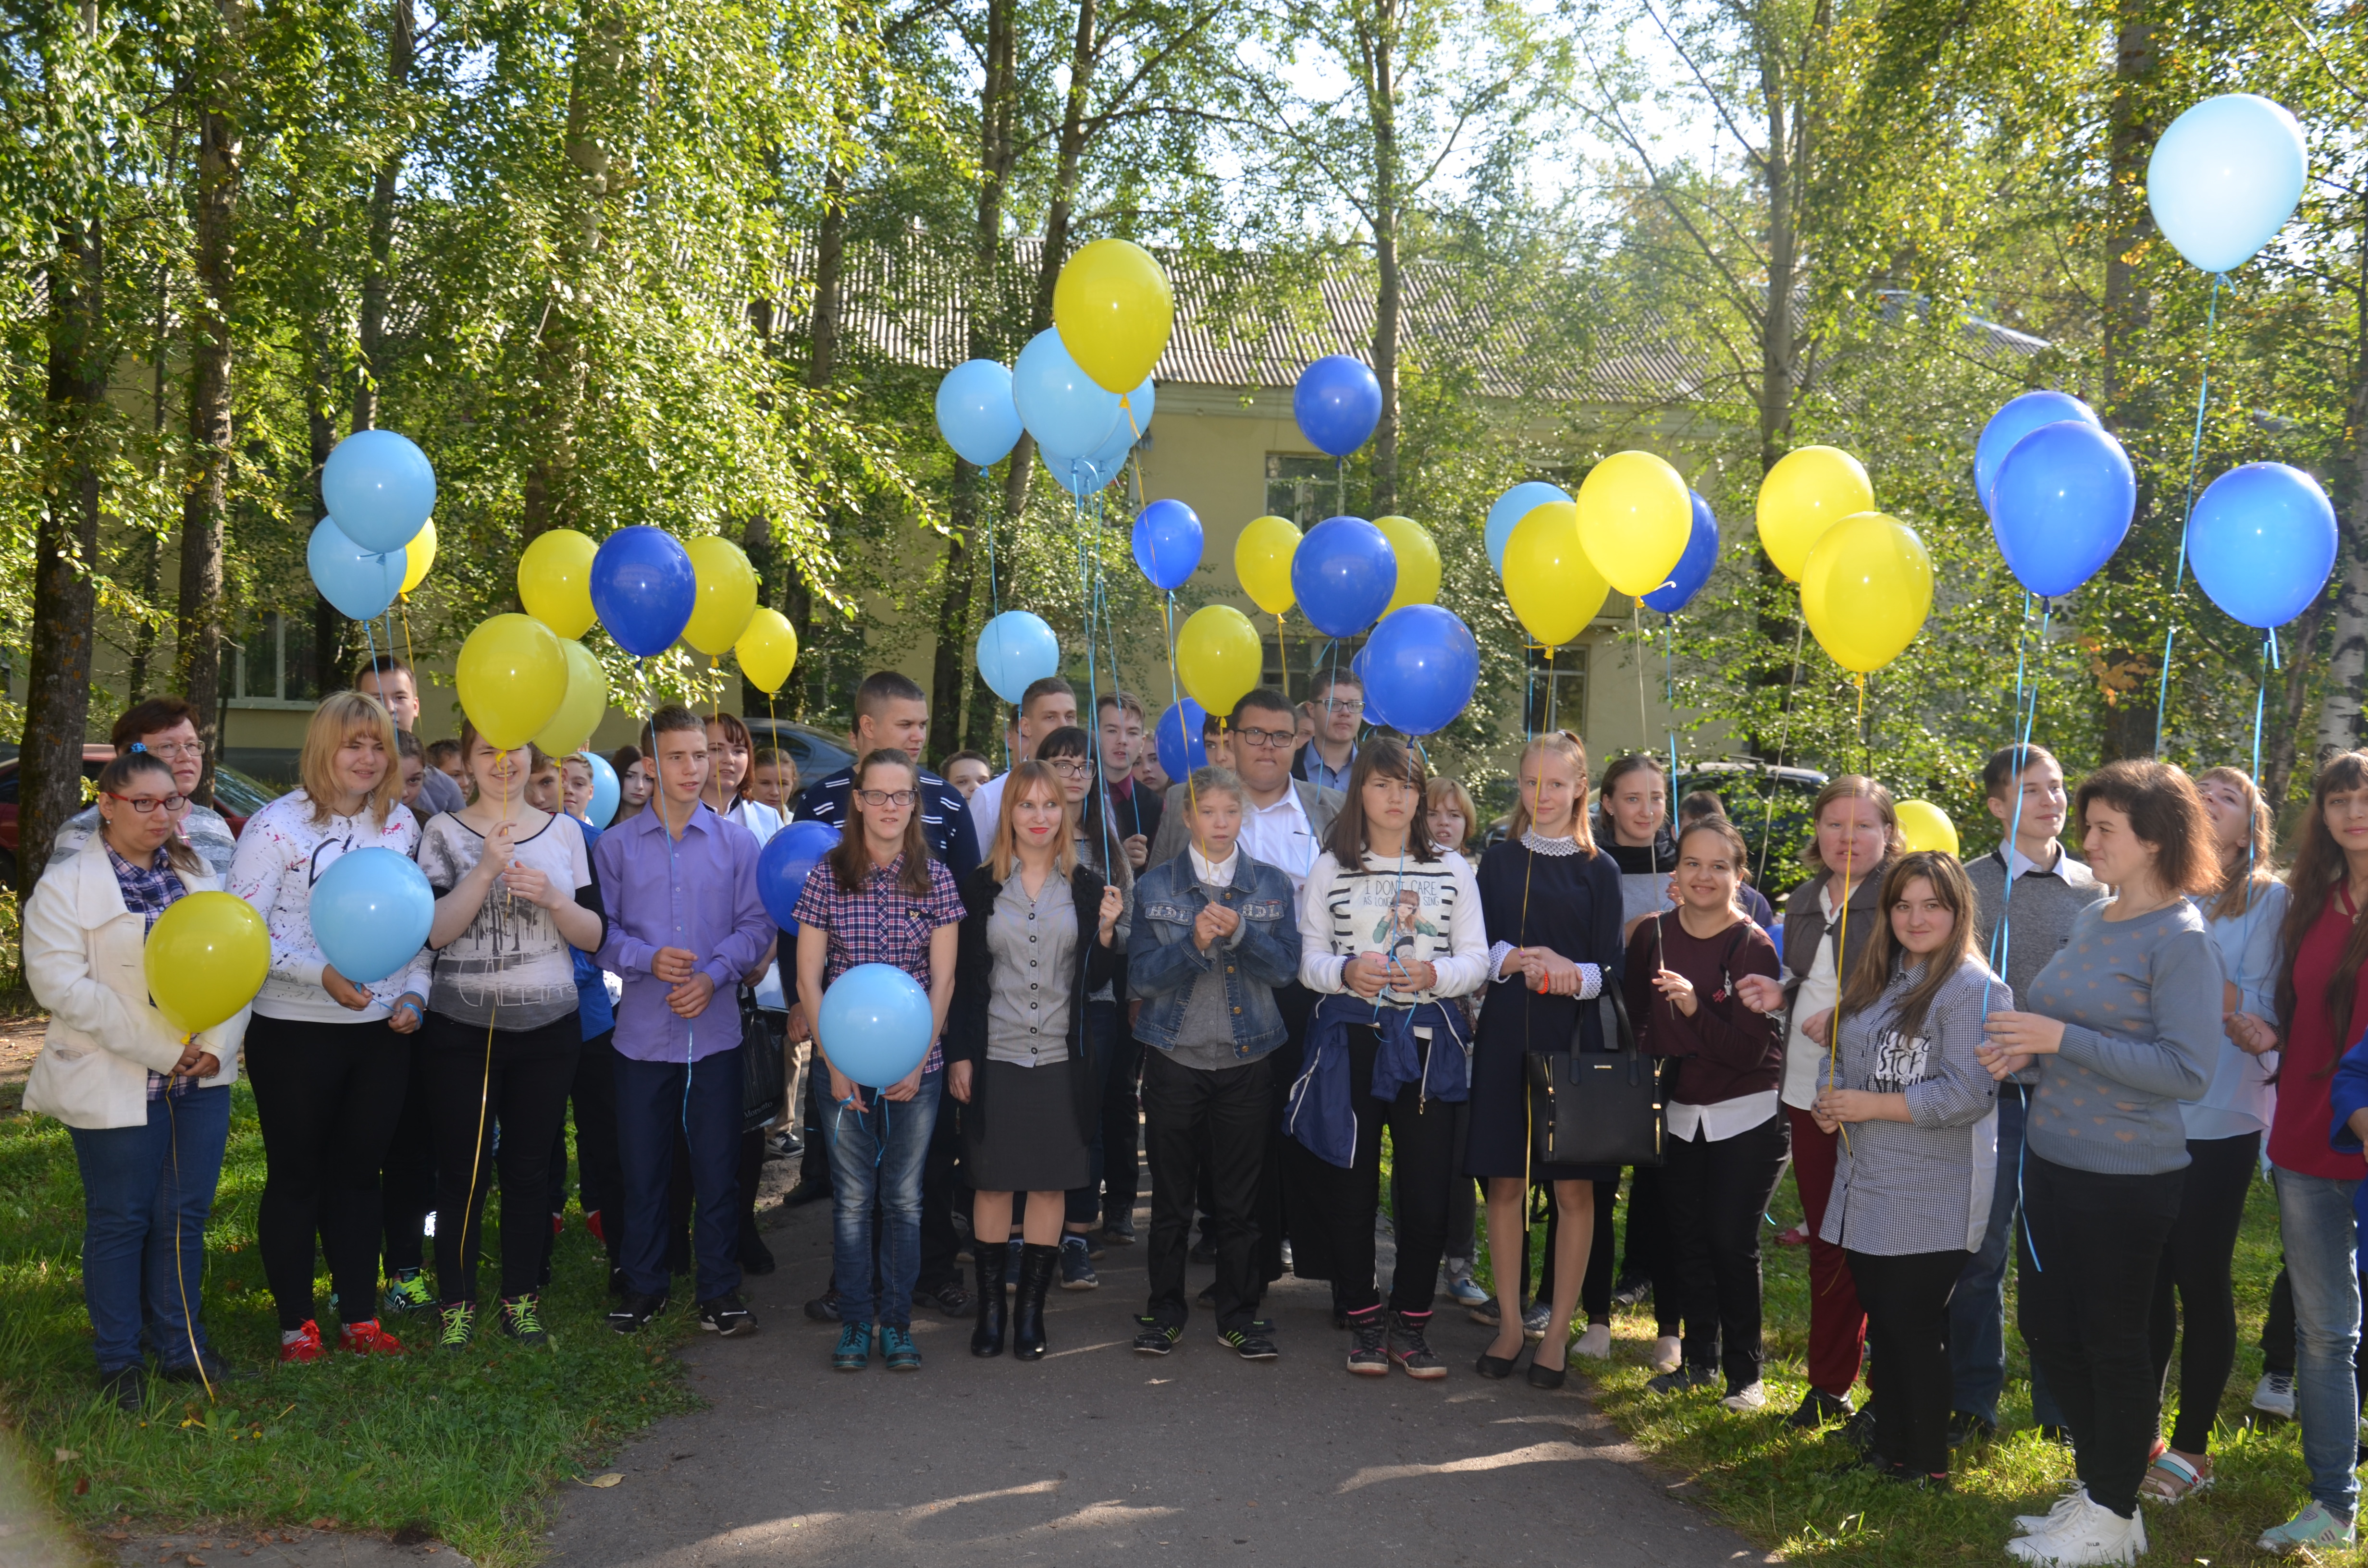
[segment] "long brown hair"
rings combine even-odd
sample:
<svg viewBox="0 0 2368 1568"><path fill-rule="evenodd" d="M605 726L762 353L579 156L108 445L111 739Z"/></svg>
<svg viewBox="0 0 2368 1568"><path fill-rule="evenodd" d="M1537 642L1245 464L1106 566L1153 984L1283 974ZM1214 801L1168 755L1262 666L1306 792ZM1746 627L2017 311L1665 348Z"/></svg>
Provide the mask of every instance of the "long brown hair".
<svg viewBox="0 0 2368 1568"><path fill-rule="evenodd" d="M162 773L168 786L177 793L178 786L170 767L155 756L143 750L123 752L105 765L95 783L101 793L119 793L128 787L133 777ZM176 871L211 874L208 866L176 828L166 835L164 846L170 864ZM103 822L100 835L104 836Z"/></svg>
<svg viewBox="0 0 2368 1568"><path fill-rule="evenodd" d="M915 797L899 847L903 861L899 882L904 891L915 897L927 896L932 885L928 849L921 830L922 802L919 798L919 767L908 754L897 748L878 748L865 755L856 766L849 785L847 830L825 857L840 892L859 892L875 869L870 855L859 796L874 771L885 767L905 769Z"/></svg>
<svg viewBox="0 0 2368 1568"><path fill-rule="evenodd" d="M1368 738L1358 749L1345 801L1328 833L1326 846L1342 869L1353 871L1362 867L1367 840L1361 790L1369 779L1377 775L1406 780L1415 790L1415 804L1406 830L1406 858L1420 862L1435 861L1439 856L1430 837L1427 795L1427 774L1420 758L1406 744L1393 736L1379 734Z"/></svg>
<svg viewBox="0 0 2368 1568"><path fill-rule="evenodd" d="M2206 914L2213 919L2241 917L2278 878L2273 862L2276 848L2273 814L2252 779L2239 768L2219 766L2205 771L2195 779L2198 788L2219 781L2235 786L2246 806L2248 820L2246 843L2222 848L2220 856L2221 886Z"/></svg>
<svg viewBox="0 0 2368 1568"><path fill-rule="evenodd" d="M2281 935L2282 959L2275 997L2281 1028L2290 1028L2299 1001L2294 989L2294 967L2300 946L2350 874L2348 858L2325 825L2325 803L2328 796L2368 789L2368 750L2352 750L2333 755L2322 765L2298 833L2294 862L2288 878L2289 902ZM2363 961L2368 961L2368 920L2355 915L2342 955L2321 999L2332 1020L2338 1057L2350 1040L2352 994ZM2336 1058L2332 1056L2319 1076L2331 1075Z"/></svg>
<svg viewBox="0 0 2368 1568"><path fill-rule="evenodd" d="M998 816L987 858L994 879L1006 881L1017 872L1018 858L1014 812L1032 790L1044 790L1061 810L1063 819L1055 848L1055 869L1065 878L1075 871L1076 860L1075 819L1058 775L1043 760L1030 759L1017 763L1010 770L1000 795Z"/></svg>
<svg viewBox="0 0 2368 1568"><path fill-rule="evenodd" d="M1896 938L1889 915L1913 880L1925 879L1953 919L1950 945L1930 956L1920 977L1902 998L1891 1024L1904 1037L1913 1039L1924 1026L1932 1002L1950 979L1977 954L1976 898L1966 873L1956 858L1942 851L1918 851L1894 861L1885 875L1879 900L1883 917L1850 973L1835 1012L1861 1013L1875 1004L1904 967L1915 959Z"/></svg>
<svg viewBox="0 0 2368 1568"><path fill-rule="evenodd" d="M1572 766L1577 780L1570 834L1583 857L1597 853L1591 832L1588 810L1588 763L1582 741L1568 731L1548 731L1531 738L1520 754L1515 771L1516 798L1508 821L1508 840L1518 845L1532 824L1527 801L1520 787L1520 776L1533 756L1551 753Z"/></svg>

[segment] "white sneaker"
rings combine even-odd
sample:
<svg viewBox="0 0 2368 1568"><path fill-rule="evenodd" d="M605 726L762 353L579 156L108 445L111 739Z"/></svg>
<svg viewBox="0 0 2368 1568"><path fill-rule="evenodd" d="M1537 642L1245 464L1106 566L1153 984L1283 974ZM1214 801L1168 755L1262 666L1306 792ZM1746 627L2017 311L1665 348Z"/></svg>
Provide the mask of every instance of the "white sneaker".
<svg viewBox="0 0 2368 1568"><path fill-rule="evenodd" d="M2055 1568L2098 1568L2109 1564L2129 1564L2147 1550L2142 1517L2135 1510L2127 1520L2082 1494L2080 1505L2052 1528L2009 1540L2006 1551L2021 1562Z"/></svg>
<svg viewBox="0 0 2368 1568"><path fill-rule="evenodd" d="M1574 1349L1577 1355L1600 1359L1611 1357L1612 1343L1611 1330L1608 1324L1597 1323L1589 1324L1575 1343Z"/></svg>
<svg viewBox="0 0 2368 1568"><path fill-rule="evenodd" d="M2250 1402L2252 1409L2290 1421L2294 1418L2296 1407L2294 1377L2291 1373L2264 1373L2258 1382Z"/></svg>
<svg viewBox="0 0 2368 1568"><path fill-rule="evenodd" d="M1763 1383L1756 1381L1735 1393L1725 1396L1721 1402L1722 1406L1730 1412L1740 1414L1755 1413L1765 1408L1767 1401Z"/></svg>
<svg viewBox="0 0 2368 1568"><path fill-rule="evenodd" d="M2017 1516L2014 1522L2019 1534L2040 1533L2053 1528L2074 1511L2086 1506L2088 1498L2084 1484L2076 1483L2072 1489L2060 1497L2046 1515Z"/></svg>
<svg viewBox="0 0 2368 1568"><path fill-rule="evenodd" d="M1651 1356L1650 1364L1655 1371L1664 1373L1675 1371L1681 1363L1681 1341L1678 1336L1663 1335L1656 1339Z"/></svg>

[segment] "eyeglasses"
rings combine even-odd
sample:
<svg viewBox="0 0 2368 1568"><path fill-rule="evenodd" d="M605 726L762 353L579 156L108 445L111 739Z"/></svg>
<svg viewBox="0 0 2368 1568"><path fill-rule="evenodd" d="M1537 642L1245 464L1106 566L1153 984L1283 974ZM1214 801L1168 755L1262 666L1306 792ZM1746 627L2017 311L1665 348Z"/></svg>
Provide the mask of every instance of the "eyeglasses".
<svg viewBox="0 0 2368 1568"><path fill-rule="evenodd" d="M903 808L911 806L916 799L916 791L909 790L888 791L863 789L855 792L858 799L866 805L876 809L887 807Z"/></svg>
<svg viewBox="0 0 2368 1568"><path fill-rule="evenodd" d="M177 794L154 798L137 798L124 796L110 790L106 792L109 798L127 805L136 813L143 816L154 813L160 806L168 814L177 814L187 803L187 797Z"/></svg>
<svg viewBox="0 0 2368 1568"><path fill-rule="evenodd" d="M170 744L150 744L143 743L137 748L147 754L164 759L181 757L194 759L203 758L204 749L202 743L193 741Z"/></svg>
<svg viewBox="0 0 2368 1568"><path fill-rule="evenodd" d="M1048 759L1045 765L1061 777L1076 778L1087 777L1091 769L1091 764L1086 758L1064 758Z"/></svg>
<svg viewBox="0 0 2368 1568"><path fill-rule="evenodd" d="M1362 699L1344 699L1327 698L1319 704L1327 712L1361 714L1366 705Z"/></svg>
<svg viewBox="0 0 2368 1568"><path fill-rule="evenodd" d="M1235 738L1250 747L1261 749L1282 748L1290 746L1296 739L1296 731L1273 731L1239 727L1232 732Z"/></svg>

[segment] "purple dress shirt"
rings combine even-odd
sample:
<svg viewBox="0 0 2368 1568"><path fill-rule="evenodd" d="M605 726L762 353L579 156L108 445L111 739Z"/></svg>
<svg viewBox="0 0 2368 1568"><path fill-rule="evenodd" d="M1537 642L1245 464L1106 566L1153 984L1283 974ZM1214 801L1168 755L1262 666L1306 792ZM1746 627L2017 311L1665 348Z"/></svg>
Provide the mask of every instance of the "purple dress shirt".
<svg viewBox="0 0 2368 1568"><path fill-rule="evenodd" d="M599 965L621 976L624 991L617 1011L614 1046L620 1055L643 1062L695 1061L740 1045L740 1023L734 991L741 976L756 971L776 931L756 889L758 846L752 833L698 804L680 839L671 843L654 805L603 832L594 851L594 864L608 915L608 937L597 955ZM684 948L697 955L697 967L715 983L715 997L695 1020L678 1017L666 1004L671 984L655 977L650 967L660 948Z"/></svg>

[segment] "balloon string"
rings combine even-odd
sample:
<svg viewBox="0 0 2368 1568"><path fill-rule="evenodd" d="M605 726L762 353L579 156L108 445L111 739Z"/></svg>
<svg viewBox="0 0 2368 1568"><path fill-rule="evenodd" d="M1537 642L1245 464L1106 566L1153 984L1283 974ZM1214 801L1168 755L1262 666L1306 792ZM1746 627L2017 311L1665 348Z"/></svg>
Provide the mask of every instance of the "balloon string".
<svg viewBox="0 0 2368 1568"><path fill-rule="evenodd" d="M1667 733L1669 754L1669 778L1674 790L1679 767L1675 717L1676 711L1673 664L1674 612L1665 612L1664 637L1665 669L1665 702L1669 717Z"/></svg>
<svg viewBox="0 0 2368 1568"><path fill-rule="evenodd" d="M1987 1017L1988 992L1993 980L2001 978L2010 957L2010 921L2012 894L2017 879L2012 861L2017 844L2024 796L2019 779L2027 769L2040 686L2034 678L2029 685L2027 709L2023 676L2029 635L2028 616L2030 595L2025 594L2022 631L2019 634L2017 710L2009 735L2014 747L2016 787L2015 805L2009 818L2008 838L1999 854L2005 873L1998 926L1992 937L1989 974L1985 977L1982 1016ZM2038 643L2043 653L2052 620L2052 599L2042 599L2043 618Z"/></svg>
<svg viewBox="0 0 2368 1568"><path fill-rule="evenodd" d="M1108 807L1108 787L1102 765L1098 675L1098 626L1096 581L1099 572L1103 496L1099 490L1093 497L1093 516L1089 532L1081 532L1078 539L1081 602L1088 659L1088 691L1092 718L1087 731L1090 778L1086 800L1093 803L1097 814L1102 872L1112 886L1116 883L1116 872L1110 862L1110 813ZM1079 504L1079 522L1085 522L1083 502Z"/></svg>
<svg viewBox="0 0 2368 1568"><path fill-rule="evenodd" d="M1839 1085L1839 1039L1843 1015L1843 1001L1850 982L1846 964L1848 913L1854 890L1852 873L1856 832L1853 827L1845 842L1845 862L1835 953L1837 983L1835 1001L1828 1021L1829 1068L1827 1077L1828 1085ZM1854 673L1853 678L1857 690L1857 723L1863 729L1865 690L1864 675ZM1838 1127L1845 1151L1851 1148L1849 1126L1845 1122Z"/></svg>
<svg viewBox="0 0 2368 1568"><path fill-rule="evenodd" d="M184 1261L183 1234L184 1184L181 1169L176 1112L171 1083L168 1078L163 1096L167 1108L173 1174L173 1198L176 1287L192 1359L191 1364L199 1376L211 1406L217 1401L203 1358L195 1337L195 1320L189 1305ZM193 1043L194 1034L185 1039L184 1045Z"/></svg>
<svg viewBox="0 0 2368 1568"><path fill-rule="evenodd" d="M1793 696L1797 688L1800 658L1804 643L1805 621L1796 611L1795 623L1795 644L1789 667L1788 681L1780 724L1780 738L1773 767L1781 773L1789 739L1789 726ZM1777 778L1772 775L1763 781L1764 806L1762 839L1755 881L1764 884L1768 852L1772 834L1772 816L1777 790Z"/></svg>
<svg viewBox="0 0 2368 1568"><path fill-rule="evenodd" d="M2176 570L2169 608L2166 618L2165 645L2158 684L2154 754L2159 756L2166 719L2168 681L2175 639L2177 608L2183 590L2184 562L2189 542L2209 387L2209 360L2216 323L2216 301L2226 274L2214 272L2207 312L2207 325L2199 373L2199 387Z"/></svg>

